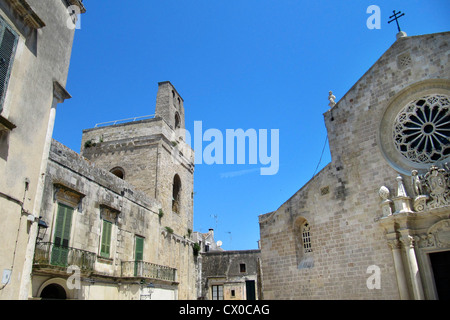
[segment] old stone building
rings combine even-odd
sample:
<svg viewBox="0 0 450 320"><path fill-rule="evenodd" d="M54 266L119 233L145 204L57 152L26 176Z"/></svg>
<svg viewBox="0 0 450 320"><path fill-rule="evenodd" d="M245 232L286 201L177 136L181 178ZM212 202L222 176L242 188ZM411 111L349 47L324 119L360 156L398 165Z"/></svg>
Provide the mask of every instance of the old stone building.
<svg viewBox="0 0 450 320"><path fill-rule="evenodd" d="M260 267L260 250L232 250L230 251L210 251L202 254L202 281L200 289L201 291L200 298L208 300L258 300L262 298L261 288Z"/></svg>
<svg viewBox="0 0 450 320"><path fill-rule="evenodd" d="M65 89L68 73L76 22L72 10L83 13L85 9L81 0L54 0L50 1L32 0L0 0L0 7L0 210L2 219L0 225L0 271L2 278L0 285L0 299L27 299L30 291L30 281L35 243L39 220L45 175L57 105L71 96Z"/></svg>
<svg viewBox="0 0 450 320"><path fill-rule="evenodd" d="M448 165L450 148L450 61L449 32L408 37L402 31L395 42L337 103L330 92L330 109L324 114L332 160L326 167L276 210L259 216L264 299L449 299L450 237L450 174Z"/></svg>
<svg viewBox="0 0 450 320"><path fill-rule="evenodd" d="M207 233L194 232L193 240L198 244L197 263L198 276L197 281L197 292L199 300L259 300L263 298L261 290L261 271L260 250L236 250L226 251L221 248L222 242L214 240L214 229L210 229Z"/></svg>
<svg viewBox="0 0 450 320"><path fill-rule="evenodd" d="M170 82L160 82L154 118L111 125L85 130L83 134L81 155L54 141L51 148L41 215L48 227L44 235L37 244L33 268L32 298L106 299L196 299L196 269L192 236L193 220L193 152L184 141L184 110L181 98Z"/></svg>

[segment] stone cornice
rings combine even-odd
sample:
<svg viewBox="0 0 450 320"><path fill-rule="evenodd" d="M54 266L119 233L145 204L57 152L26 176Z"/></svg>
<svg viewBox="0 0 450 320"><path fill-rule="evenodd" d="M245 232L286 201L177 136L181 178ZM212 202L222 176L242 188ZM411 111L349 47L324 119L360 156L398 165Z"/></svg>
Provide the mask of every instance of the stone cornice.
<svg viewBox="0 0 450 320"><path fill-rule="evenodd" d="M7 0L10 4L14 11L16 11L19 16L24 22L26 24L32 28L37 29L44 28L45 24L42 20L30 6L27 2L26 0Z"/></svg>

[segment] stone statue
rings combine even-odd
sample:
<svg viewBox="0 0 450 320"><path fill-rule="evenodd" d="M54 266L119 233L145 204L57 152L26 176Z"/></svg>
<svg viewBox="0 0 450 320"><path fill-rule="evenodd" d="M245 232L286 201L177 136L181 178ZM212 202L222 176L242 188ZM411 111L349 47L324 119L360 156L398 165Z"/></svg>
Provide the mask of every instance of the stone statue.
<svg viewBox="0 0 450 320"><path fill-rule="evenodd" d="M412 184L415 196L418 196L423 194L423 189L422 182L419 175L417 170L412 170L411 174L412 174L411 178L412 182Z"/></svg>
<svg viewBox="0 0 450 320"><path fill-rule="evenodd" d="M330 102L329 104L330 108L334 107L334 105L336 105L335 101L336 97L333 95L332 91L329 91L329 95L328 99Z"/></svg>

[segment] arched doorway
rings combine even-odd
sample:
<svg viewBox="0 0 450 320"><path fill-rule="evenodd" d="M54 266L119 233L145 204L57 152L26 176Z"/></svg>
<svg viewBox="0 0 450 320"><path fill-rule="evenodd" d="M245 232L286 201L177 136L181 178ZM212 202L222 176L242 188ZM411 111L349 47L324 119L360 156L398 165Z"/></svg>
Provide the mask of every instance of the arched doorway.
<svg viewBox="0 0 450 320"><path fill-rule="evenodd" d="M62 300L67 299L67 295L65 290L61 285L54 283L47 285L42 291L40 295L40 296L43 300L46 299Z"/></svg>

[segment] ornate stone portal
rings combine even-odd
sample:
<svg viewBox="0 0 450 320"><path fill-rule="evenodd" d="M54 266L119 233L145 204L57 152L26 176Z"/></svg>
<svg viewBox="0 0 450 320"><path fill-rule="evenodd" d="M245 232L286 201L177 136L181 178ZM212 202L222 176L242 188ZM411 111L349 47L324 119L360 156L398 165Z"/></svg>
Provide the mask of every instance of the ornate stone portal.
<svg viewBox="0 0 450 320"><path fill-rule="evenodd" d="M385 228L387 241L392 251L400 295L402 299L438 299L438 294L429 255L433 253L450 250L450 182L448 165L444 164L441 168L433 164L428 171L420 176L417 170L412 170L409 188L412 190L413 197L408 196L402 176L398 176L396 186L397 196L392 196L387 186L382 186L378 192L382 200L380 204L383 216L379 220L380 224Z"/></svg>

